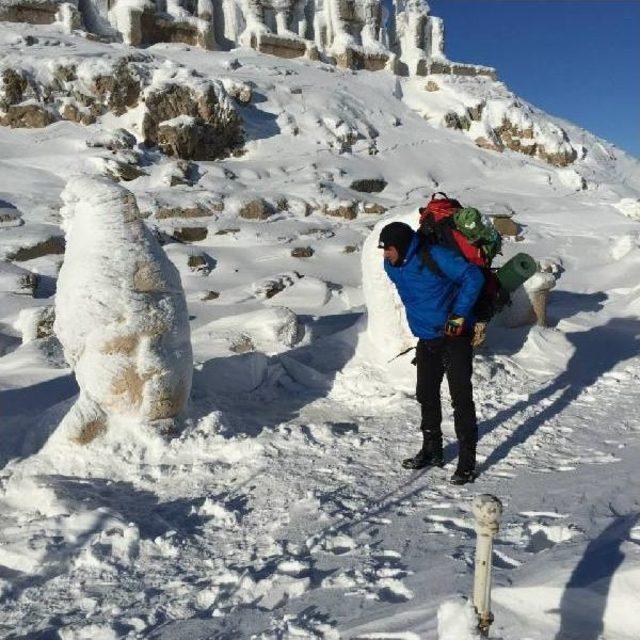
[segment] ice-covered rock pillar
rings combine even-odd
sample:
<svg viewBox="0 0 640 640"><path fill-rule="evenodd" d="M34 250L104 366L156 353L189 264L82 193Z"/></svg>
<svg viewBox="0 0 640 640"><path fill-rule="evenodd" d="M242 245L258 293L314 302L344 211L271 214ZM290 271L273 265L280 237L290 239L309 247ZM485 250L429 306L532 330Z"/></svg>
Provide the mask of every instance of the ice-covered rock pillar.
<svg viewBox="0 0 640 640"><path fill-rule="evenodd" d="M355 44L354 37L350 34L344 19L344 12L347 8L345 0L325 0L325 6L328 16L328 22L331 26L330 32L331 36L330 44L333 51L338 56Z"/></svg>
<svg viewBox="0 0 640 640"><path fill-rule="evenodd" d="M409 0L405 2L399 2L396 6L396 32L394 38L397 39L396 47L399 51L401 61L410 75L426 75L430 40L428 34L430 22L429 13L430 9L428 4L423 0Z"/></svg>
<svg viewBox="0 0 640 640"><path fill-rule="evenodd" d="M200 19L210 22L212 21L214 13L212 0L198 0L197 7L197 14Z"/></svg>
<svg viewBox="0 0 640 640"><path fill-rule="evenodd" d="M430 30L428 54L430 58L438 58L445 59L445 40L444 21L440 18L432 16L429 19Z"/></svg>
<svg viewBox="0 0 640 640"><path fill-rule="evenodd" d="M109 20L113 26L121 35L124 43L131 46L140 46L143 40L142 27L142 16L145 11L154 11L155 7L149 0L117 0L111 7L109 11Z"/></svg>
<svg viewBox="0 0 640 640"><path fill-rule="evenodd" d="M190 392L193 366L187 308L179 273L141 219L134 196L124 188L108 179L82 177L70 180L62 194L64 205L61 211L66 237L66 251L57 286L54 330L64 349L65 358L74 370L80 391L79 398L61 423L60 432L83 445L104 433L121 419L154 426L163 431L172 431L175 420L185 408Z"/></svg>
<svg viewBox="0 0 640 640"><path fill-rule="evenodd" d="M361 32L361 40L364 46L370 45L379 41L381 18L381 4L376 0L365 0L363 3L363 16L364 20Z"/></svg>
<svg viewBox="0 0 640 640"><path fill-rule="evenodd" d="M494 496L487 494L483 494L475 497L472 508L476 522L477 544L476 548L473 602L478 616L480 633L483 637L487 637L493 618L491 611L491 576L493 539L498 532L503 508L500 500Z"/></svg>
<svg viewBox="0 0 640 640"><path fill-rule="evenodd" d="M76 4L69 2L59 4L58 11L56 14L56 21L63 26L66 33L71 34L73 30L81 27L82 23L81 16Z"/></svg>

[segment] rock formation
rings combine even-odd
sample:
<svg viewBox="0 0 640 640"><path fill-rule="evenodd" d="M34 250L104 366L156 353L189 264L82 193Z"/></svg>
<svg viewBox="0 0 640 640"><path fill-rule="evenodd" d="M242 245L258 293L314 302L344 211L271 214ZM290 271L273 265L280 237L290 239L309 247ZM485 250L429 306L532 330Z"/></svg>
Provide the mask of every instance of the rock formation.
<svg viewBox="0 0 640 640"><path fill-rule="evenodd" d="M174 419L184 410L190 392L192 373L192 355L186 303L178 272L140 218L135 199L130 192L108 179L83 178L71 179L62 195L64 206L61 211L67 239L67 250L58 281L54 330L63 346L65 357L73 369L80 389L80 396L59 427L72 439L79 443L86 443L105 432L117 418L129 418L156 426L163 431L171 431Z"/></svg>
<svg viewBox="0 0 640 640"><path fill-rule="evenodd" d="M227 156L245 143L241 119L222 82L203 78L193 70L180 67L158 70L150 58L141 53L101 60L98 65L91 60L69 57L36 75L29 66L30 60L25 61L25 67L16 64L4 67L0 62L0 125L16 128L39 128L61 119L89 125L107 113L119 116L143 103L138 110L137 124L143 143L152 146L159 146L165 154L188 160L212 160ZM114 140L89 140L90 146L121 151L131 149L137 141L131 133L121 131ZM246 87L240 83L227 84L246 101ZM124 180L138 177L129 171L131 177L123 176Z"/></svg>
<svg viewBox="0 0 640 640"><path fill-rule="evenodd" d="M239 45L252 47L262 52L288 58L304 56L311 59L321 58L347 68L377 70L385 69L403 74L451 73L465 75L496 75L491 68L449 62L444 54L444 32L442 20L432 16L426 0L395 0L388 20L383 19L386 11L381 0L221 0L214 6L212 0L72 0L66 3L55 0L0 0L0 20L46 23L61 22L68 31L81 28L106 39L119 40L134 47L163 42L178 42L210 49L229 49Z"/></svg>

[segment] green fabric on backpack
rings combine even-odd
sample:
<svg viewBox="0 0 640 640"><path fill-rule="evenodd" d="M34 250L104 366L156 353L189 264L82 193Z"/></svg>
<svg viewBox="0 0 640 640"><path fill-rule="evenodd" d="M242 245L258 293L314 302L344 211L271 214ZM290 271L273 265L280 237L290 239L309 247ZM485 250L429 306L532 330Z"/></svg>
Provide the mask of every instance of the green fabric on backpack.
<svg viewBox="0 0 640 640"><path fill-rule="evenodd" d="M453 219L456 229L461 233L473 244L481 248L490 263L497 254L500 253L502 240L500 235L490 222L485 219L478 209L470 207L460 209L453 214Z"/></svg>

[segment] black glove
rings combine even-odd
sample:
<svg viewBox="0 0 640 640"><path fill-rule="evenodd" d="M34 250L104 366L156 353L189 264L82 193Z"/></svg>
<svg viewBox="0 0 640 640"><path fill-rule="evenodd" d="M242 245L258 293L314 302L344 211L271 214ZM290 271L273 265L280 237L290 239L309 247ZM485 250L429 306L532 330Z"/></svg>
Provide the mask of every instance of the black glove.
<svg viewBox="0 0 640 640"><path fill-rule="evenodd" d="M449 317L445 325L444 331L445 335L451 337L455 337L463 335L465 331L465 322L464 317L453 314L449 316Z"/></svg>

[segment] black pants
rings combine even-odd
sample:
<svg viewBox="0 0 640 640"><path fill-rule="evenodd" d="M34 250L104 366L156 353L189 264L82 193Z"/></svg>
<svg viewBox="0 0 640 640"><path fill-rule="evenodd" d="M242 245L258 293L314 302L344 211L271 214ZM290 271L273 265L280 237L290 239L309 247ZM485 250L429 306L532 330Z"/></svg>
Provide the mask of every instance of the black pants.
<svg viewBox="0 0 640 640"><path fill-rule="evenodd" d="M478 437L477 424L471 379L473 353L469 336L439 338L432 340L419 340L417 347L417 381L416 398L421 405L422 413L421 429L424 437L425 447L434 452L442 452L442 435L441 426L442 416L440 390L443 377L446 372L453 407L455 432L459 443L459 454L458 469L466 471L475 468L476 445Z"/></svg>

